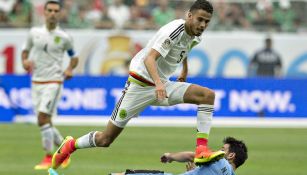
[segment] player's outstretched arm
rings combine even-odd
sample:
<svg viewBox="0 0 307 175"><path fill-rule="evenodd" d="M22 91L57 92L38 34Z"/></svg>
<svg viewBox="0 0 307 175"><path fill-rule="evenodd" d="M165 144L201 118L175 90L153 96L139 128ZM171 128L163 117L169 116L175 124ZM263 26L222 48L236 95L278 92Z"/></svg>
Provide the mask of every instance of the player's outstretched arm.
<svg viewBox="0 0 307 175"><path fill-rule="evenodd" d="M194 152L190 152L188 151L186 152L169 153L164 153L161 157L161 162L164 163L170 163L174 161L179 162L193 162L195 153Z"/></svg>

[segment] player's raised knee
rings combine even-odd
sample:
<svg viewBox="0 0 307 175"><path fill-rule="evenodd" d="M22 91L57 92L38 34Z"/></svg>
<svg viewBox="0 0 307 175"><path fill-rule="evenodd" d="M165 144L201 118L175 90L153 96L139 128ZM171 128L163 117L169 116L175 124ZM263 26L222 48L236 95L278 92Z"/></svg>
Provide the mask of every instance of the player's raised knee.
<svg viewBox="0 0 307 175"><path fill-rule="evenodd" d="M213 90L209 89L205 89L203 92L203 100L202 100L203 102L201 103L206 104L214 104L215 96L215 92Z"/></svg>

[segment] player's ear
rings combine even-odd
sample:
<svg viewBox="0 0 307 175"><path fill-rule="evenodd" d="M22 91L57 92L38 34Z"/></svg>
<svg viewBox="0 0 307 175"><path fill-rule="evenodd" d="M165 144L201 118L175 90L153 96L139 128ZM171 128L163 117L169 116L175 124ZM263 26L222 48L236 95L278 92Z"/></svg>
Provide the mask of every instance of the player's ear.
<svg viewBox="0 0 307 175"><path fill-rule="evenodd" d="M228 154L226 159L229 160L233 160L234 159L236 154L233 152L232 152Z"/></svg>
<svg viewBox="0 0 307 175"><path fill-rule="evenodd" d="M192 18L192 12L190 10L187 15L187 18L190 19Z"/></svg>

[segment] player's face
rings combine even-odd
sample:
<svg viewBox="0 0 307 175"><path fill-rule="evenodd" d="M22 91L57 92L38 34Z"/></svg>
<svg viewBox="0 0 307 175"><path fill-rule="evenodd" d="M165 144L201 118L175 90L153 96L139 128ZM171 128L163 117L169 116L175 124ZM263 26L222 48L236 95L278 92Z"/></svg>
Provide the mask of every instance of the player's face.
<svg viewBox="0 0 307 175"><path fill-rule="evenodd" d="M222 148L220 149L225 152L225 157L224 155L225 159L227 159L229 161L233 159L234 159L235 153L231 152L229 152L229 149L230 145L228 144L224 144Z"/></svg>
<svg viewBox="0 0 307 175"><path fill-rule="evenodd" d="M200 36L207 27L211 19L212 15L206 11L201 9L190 12L189 11L188 18L188 22L190 30L190 34L192 34L194 36Z"/></svg>
<svg viewBox="0 0 307 175"><path fill-rule="evenodd" d="M45 9L44 12L46 19L47 23L57 23L59 21L60 15L60 5L56 4L51 4L53 3L49 4L48 4Z"/></svg>

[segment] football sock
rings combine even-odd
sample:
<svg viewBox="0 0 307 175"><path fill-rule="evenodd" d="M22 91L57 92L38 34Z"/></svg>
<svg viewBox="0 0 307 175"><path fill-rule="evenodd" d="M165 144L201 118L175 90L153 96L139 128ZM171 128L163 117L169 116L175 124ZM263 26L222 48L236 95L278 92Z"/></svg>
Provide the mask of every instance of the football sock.
<svg viewBox="0 0 307 175"><path fill-rule="evenodd" d="M77 149L88 148L92 147L96 147L95 138L95 136L98 131L93 131L77 139L75 144L75 148Z"/></svg>
<svg viewBox="0 0 307 175"><path fill-rule="evenodd" d="M214 108L214 106L212 105L202 104L198 106L197 119L197 131L198 129L196 145L203 145L207 146L208 139L212 123L212 119Z"/></svg>
<svg viewBox="0 0 307 175"><path fill-rule="evenodd" d="M63 140L63 138L61 134L60 133L57 128L53 127L51 128L53 129L54 143L55 145L60 146Z"/></svg>
<svg viewBox="0 0 307 175"><path fill-rule="evenodd" d="M48 123L49 124L46 124L40 127L42 139L42 143L43 147L47 154L51 154L53 153L54 143L54 138L52 126Z"/></svg>

